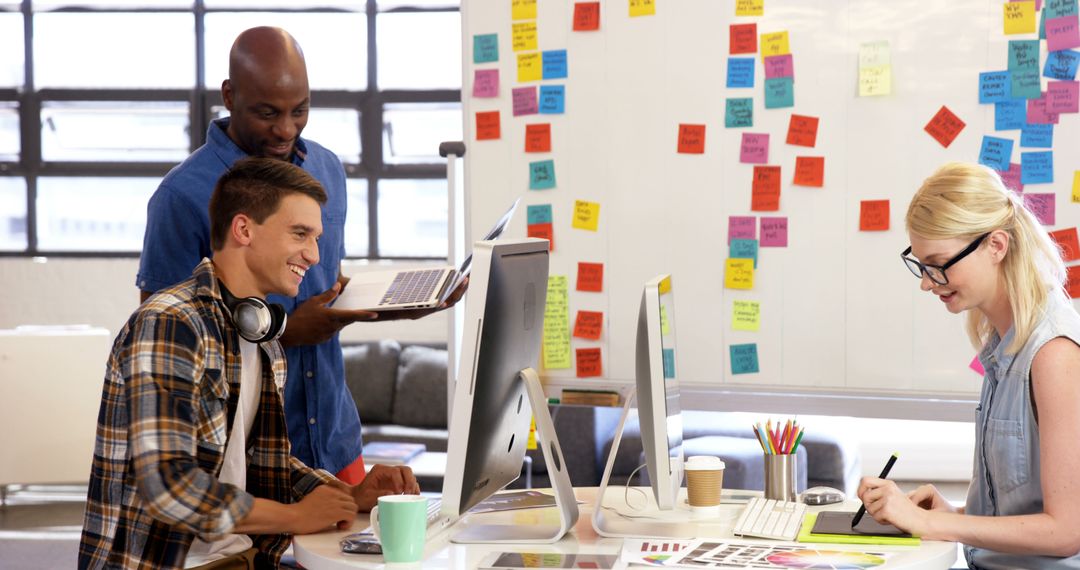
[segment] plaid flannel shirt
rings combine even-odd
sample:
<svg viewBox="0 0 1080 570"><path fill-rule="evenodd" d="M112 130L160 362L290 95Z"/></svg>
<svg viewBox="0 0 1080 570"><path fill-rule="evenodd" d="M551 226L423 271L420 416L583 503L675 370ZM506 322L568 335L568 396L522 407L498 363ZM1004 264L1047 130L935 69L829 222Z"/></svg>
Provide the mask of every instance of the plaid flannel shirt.
<svg viewBox="0 0 1080 570"><path fill-rule="evenodd" d="M261 344L263 380L256 419L248 440L247 492L217 480L238 401L241 364L238 333L225 311L212 263L204 258L189 279L156 294L139 307L116 338L107 364L78 563L78 568L182 568L194 536L210 541L228 533L252 510L254 496L290 504L333 477L325 471L311 469L290 455L280 389L286 378L285 356L277 340ZM275 567L291 539L287 534L252 535L256 547Z"/></svg>

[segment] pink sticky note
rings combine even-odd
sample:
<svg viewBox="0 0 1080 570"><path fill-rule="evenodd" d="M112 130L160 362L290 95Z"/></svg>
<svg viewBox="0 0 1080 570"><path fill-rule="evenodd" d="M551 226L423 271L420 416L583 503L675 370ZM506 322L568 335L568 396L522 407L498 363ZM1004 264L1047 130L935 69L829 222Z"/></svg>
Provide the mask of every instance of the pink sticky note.
<svg viewBox="0 0 1080 570"><path fill-rule="evenodd" d="M761 238L759 244L760 247L787 247L788 243L788 217L761 217Z"/></svg>
<svg viewBox="0 0 1080 570"><path fill-rule="evenodd" d="M538 110L537 95L535 86L516 88L512 89L513 111L513 116L532 114L536 114Z"/></svg>
<svg viewBox="0 0 1080 570"><path fill-rule="evenodd" d="M976 355L973 359L969 365L971 369L980 375L985 375L985 370L981 362Z"/></svg>
<svg viewBox="0 0 1080 570"><path fill-rule="evenodd" d="M729 216L728 237L728 242L729 246L732 239L757 239L756 226L756 218L752 216Z"/></svg>
<svg viewBox="0 0 1080 570"><path fill-rule="evenodd" d="M1010 163L1008 171L999 173L1002 180L1006 187L1018 193L1022 193L1024 188L1021 176L1021 165L1017 163Z"/></svg>
<svg viewBox="0 0 1080 570"><path fill-rule="evenodd" d="M477 69L474 74L473 97L480 98L493 98L498 96L499 86L499 69Z"/></svg>
<svg viewBox="0 0 1080 570"><path fill-rule="evenodd" d="M1048 84L1046 97L1047 103L1046 109L1048 113L1058 114L1061 113L1080 113L1080 84L1076 81L1050 81Z"/></svg>
<svg viewBox="0 0 1080 570"><path fill-rule="evenodd" d="M1061 17L1046 20L1045 27L1048 51L1060 51L1076 47L1080 47L1080 21L1077 14L1070 16Z"/></svg>
<svg viewBox="0 0 1080 570"><path fill-rule="evenodd" d="M767 79L789 77L794 77L793 62L792 54L779 55L764 57L765 74Z"/></svg>
<svg viewBox="0 0 1080 570"><path fill-rule="evenodd" d="M1050 112L1048 108L1046 92L1039 99L1027 99L1027 108L1026 119L1028 123L1037 124L1058 124L1059 117L1058 114Z"/></svg>
<svg viewBox="0 0 1080 570"><path fill-rule="evenodd" d="M766 164L768 161L769 148L769 134L743 133L740 151L740 162L754 164Z"/></svg>
<svg viewBox="0 0 1080 570"><path fill-rule="evenodd" d="M1025 205L1034 215L1039 222L1044 225L1051 226L1055 224L1056 217L1055 202L1055 194L1051 193L1028 193L1023 196Z"/></svg>

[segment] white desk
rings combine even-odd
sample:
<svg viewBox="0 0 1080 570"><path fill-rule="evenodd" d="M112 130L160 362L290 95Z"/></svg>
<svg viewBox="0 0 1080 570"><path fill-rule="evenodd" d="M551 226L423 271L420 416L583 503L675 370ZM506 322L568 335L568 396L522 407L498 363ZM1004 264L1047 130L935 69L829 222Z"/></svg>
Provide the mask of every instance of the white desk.
<svg viewBox="0 0 1080 570"><path fill-rule="evenodd" d="M570 533L554 545L518 545L496 544L464 545L449 543L449 537L454 531L453 527L427 542L423 561L415 567L461 570L474 569L491 553L508 551L563 553L619 553L624 539L618 538L604 538L597 535L591 525L592 506L597 488L575 489L578 498L584 501L578 523ZM298 562L310 570L327 570L361 568L395 568L399 566L385 566L380 555L353 555L340 553L339 540L345 535L362 530L368 526L367 514L358 516L356 524L348 531L329 531L318 534L294 537L294 554ZM821 545L821 549L888 552L896 552L885 565L877 567L882 570L907 569L948 569L956 559L957 550L955 542L925 541L918 547L901 547L878 545L851 545L835 544ZM545 508L472 515L477 520L525 525L558 522L553 508ZM775 541L736 539L729 533L736 515L744 505L722 505L724 510L718 520L725 534L711 537L730 542L756 542L766 544L781 544ZM624 490L620 488L609 488L606 497L610 500L616 492L620 498ZM853 511L858 506L858 501L850 501L843 507ZM838 507L834 505L830 507L811 507L811 511Z"/></svg>

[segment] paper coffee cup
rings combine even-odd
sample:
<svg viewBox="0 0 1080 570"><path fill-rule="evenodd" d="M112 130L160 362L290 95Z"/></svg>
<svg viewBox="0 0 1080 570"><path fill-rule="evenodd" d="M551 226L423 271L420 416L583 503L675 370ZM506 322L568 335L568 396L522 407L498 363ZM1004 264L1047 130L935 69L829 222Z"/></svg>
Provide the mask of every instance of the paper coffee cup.
<svg viewBox="0 0 1080 570"><path fill-rule="evenodd" d="M725 463L716 456L692 456L685 461L684 468L687 480L688 496L688 502L691 507L713 507L720 505L722 484Z"/></svg>

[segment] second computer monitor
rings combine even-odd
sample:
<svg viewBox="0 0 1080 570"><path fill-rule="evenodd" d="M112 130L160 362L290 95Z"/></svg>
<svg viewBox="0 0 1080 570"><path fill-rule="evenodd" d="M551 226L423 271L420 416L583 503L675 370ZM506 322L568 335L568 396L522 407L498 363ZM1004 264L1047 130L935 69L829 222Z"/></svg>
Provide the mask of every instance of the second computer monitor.
<svg viewBox="0 0 1080 570"><path fill-rule="evenodd" d="M642 442L652 489L660 510L673 510L682 482L683 468L682 439L682 425L678 382L676 373L674 311L672 284L670 275L660 275L648 281L644 287L639 312L636 346L636 395Z"/></svg>

